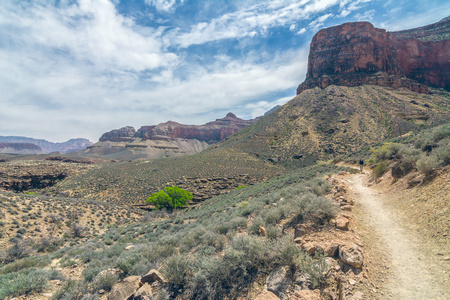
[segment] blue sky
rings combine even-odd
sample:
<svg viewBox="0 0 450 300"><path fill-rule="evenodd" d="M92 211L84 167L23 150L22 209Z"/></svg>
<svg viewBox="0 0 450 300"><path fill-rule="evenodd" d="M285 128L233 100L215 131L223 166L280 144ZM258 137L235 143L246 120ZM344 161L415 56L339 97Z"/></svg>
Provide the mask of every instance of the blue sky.
<svg viewBox="0 0 450 300"><path fill-rule="evenodd" d="M450 6L446 0L413 1L327 0L296 1L192 0L1 0L0 8L0 135L16 135L47 139L55 142L77 137L86 137L95 143L103 132L129 125L136 127L156 124L170 120L188 124L202 124L224 116L229 111L244 119L256 117L278 104L282 104L294 97L296 88L305 78L309 45L312 37L319 29L343 23L363 20L390 31L412 28L436 22L450 14Z"/></svg>

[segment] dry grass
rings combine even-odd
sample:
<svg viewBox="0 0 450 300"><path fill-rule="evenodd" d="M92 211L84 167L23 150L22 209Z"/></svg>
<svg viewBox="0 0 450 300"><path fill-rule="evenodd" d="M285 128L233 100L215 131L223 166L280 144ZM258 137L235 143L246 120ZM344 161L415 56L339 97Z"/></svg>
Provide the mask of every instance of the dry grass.
<svg viewBox="0 0 450 300"><path fill-rule="evenodd" d="M0 196L0 251L6 250L18 240L28 240L29 251L35 251L46 252L77 241L81 238L85 238L104 233L110 225L133 223L142 215L127 207L94 201L74 199L49 197L40 195L19 194L3 192Z"/></svg>

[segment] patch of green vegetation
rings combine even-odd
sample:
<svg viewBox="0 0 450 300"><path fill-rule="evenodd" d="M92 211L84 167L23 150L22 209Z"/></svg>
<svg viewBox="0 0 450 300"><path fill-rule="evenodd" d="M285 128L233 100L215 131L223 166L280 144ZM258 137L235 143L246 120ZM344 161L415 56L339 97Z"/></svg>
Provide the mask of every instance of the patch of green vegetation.
<svg viewBox="0 0 450 300"><path fill-rule="evenodd" d="M193 196L189 191L186 191L178 187L167 187L157 193L152 194L146 201L151 204L155 205L158 210L164 208L170 211L187 205L188 201L191 201Z"/></svg>

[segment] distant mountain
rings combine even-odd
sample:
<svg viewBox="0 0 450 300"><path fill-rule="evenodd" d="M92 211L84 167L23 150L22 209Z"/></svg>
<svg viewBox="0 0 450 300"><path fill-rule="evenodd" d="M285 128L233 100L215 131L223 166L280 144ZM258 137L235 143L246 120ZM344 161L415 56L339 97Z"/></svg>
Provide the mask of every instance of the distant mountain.
<svg viewBox="0 0 450 300"><path fill-rule="evenodd" d="M253 123L256 119L248 120L244 120L237 117L232 113L228 113L224 118L209 122L203 125L186 125L171 121L155 125L143 126L137 130L133 126L128 126L110 131L105 133L100 137L99 142L89 147L85 150L73 154L75 155L97 157L125 160L143 158L159 158L189 155L201 152L213 144L227 138L242 129Z"/></svg>
<svg viewBox="0 0 450 300"><path fill-rule="evenodd" d="M47 153L56 152L67 153L82 150L93 144L88 139L80 138L75 139L71 139L65 142L61 143L55 143L51 142L41 139L37 139L25 137L15 136L0 136L0 143L11 144L17 143L20 144L31 144L39 147L33 149L29 149L31 152L25 154L30 154ZM15 151L11 153L16 153Z"/></svg>
<svg viewBox="0 0 450 300"><path fill-rule="evenodd" d="M7 154L39 154L43 153L42 149L38 146L30 143L0 143L0 153Z"/></svg>

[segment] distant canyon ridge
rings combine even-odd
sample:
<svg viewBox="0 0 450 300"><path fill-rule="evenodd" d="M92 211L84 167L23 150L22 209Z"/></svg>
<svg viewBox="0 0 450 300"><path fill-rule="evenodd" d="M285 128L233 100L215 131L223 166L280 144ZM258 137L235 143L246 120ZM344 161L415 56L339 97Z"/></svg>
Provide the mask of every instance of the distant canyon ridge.
<svg viewBox="0 0 450 300"><path fill-rule="evenodd" d="M78 151L82 150L89 146L94 144L87 139L81 138L71 139L65 142L57 143L47 141L43 139L36 139L27 137L15 136L0 136L0 153L21 154L46 154L54 152L67 153Z"/></svg>
<svg viewBox="0 0 450 300"><path fill-rule="evenodd" d="M186 125L171 121L155 125L143 126L137 130L133 126L128 126L110 131L105 133L100 137L99 142L78 153L80 156L103 157L120 160L146 158L160 158L189 155L201 152L213 144L225 139L256 121L259 118L248 120L244 120L239 118L234 114L230 112L223 118L201 125Z"/></svg>
<svg viewBox="0 0 450 300"><path fill-rule="evenodd" d="M450 42L448 33L450 28L450 16L438 22L419 28L395 32L388 32L383 29L379 29L367 22L360 22L348 23L320 30L313 38L311 42L306 79L297 89L297 95L306 90L316 87L325 88L331 85L349 86L374 85L398 88L404 87L419 93L430 93L428 86L450 90Z"/></svg>

